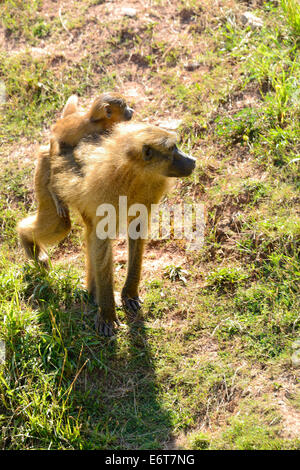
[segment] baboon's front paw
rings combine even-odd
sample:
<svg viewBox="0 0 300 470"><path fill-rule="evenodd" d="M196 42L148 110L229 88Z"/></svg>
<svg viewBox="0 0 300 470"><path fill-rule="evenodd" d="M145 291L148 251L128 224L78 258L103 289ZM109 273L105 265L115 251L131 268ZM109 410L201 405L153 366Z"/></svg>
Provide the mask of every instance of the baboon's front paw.
<svg viewBox="0 0 300 470"><path fill-rule="evenodd" d="M104 320L101 316L97 315L95 321L95 327L98 334L108 337L115 335L116 331L116 325L120 325L117 319L115 320Z"/></svg>
<svg viewBox="0 0 300 470"><path fill-rule="evenodd" d="M138 297L131 297L124 295L122 297L122 302L124 309L130 313L135 314L140 310L142 306L142 302L140 298Z"/></svg>

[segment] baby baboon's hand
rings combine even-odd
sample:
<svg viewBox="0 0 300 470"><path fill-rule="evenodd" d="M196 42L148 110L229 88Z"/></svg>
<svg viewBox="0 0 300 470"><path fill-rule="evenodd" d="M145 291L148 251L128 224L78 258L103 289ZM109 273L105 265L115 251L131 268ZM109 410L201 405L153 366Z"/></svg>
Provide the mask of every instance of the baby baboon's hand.
<svg viewBox="0 0 300 470"><path fill-rule="evenodd" d="M68 208L61 200L52 189L53 188L49 187L49 190L53 200L55 204L56 209L58 216L65 219L69 217L69 210Z"/></svg>
<svg viewBox="0 0 300 470"><path fill-rule="evenodd" d="M60 203L57 207L57 212L59 216L60 217L65 218L69 217L69 212L68 207L61 204Z"/></svg>

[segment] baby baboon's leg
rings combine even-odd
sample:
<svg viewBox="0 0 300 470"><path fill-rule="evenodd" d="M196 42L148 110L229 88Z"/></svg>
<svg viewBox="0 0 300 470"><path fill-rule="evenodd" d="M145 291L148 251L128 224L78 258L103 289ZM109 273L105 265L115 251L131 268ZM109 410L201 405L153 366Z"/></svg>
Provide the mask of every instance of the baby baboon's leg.
<svg viewBox="0 0 300 470"><path fill-rule="evenodd" d="M97 238L95 228L92 229L87 238L87 247L88 257L87 268L92 270L86 274L89 284L89 289L95 290L95 299L99 309L96 320L96 330L105 336L112 336L114 333L114 323L118 323L118 322L115 310L115 305L113 289L112 253L112 249L111 242L108 238L104 240Z"/></svg>
<svg viewBox="0 0 300 470"><path fill-rule="evenodd" d="M20 221L17 227L17 229L21 242L26 254L27 258L32 259L38 262L38 263L46 268L48 267L48 256L41 245L37 241L35 237L35 227L37 223L38 214L35 214Z"/></svg>
<svg viewBox="0 0 300 470"><path fill-rule="evenodd" d="M122 302L125 309L132 313L136 313L141 307L141 301L138 294L138 287L140 279L142 262L145 240L141 239L134 240L128 237L128 249L129 253L128 262L127 277L124 286L122 290Z"/></svg>
<svg viewBox="0 0 300 470"><path fill-rule="evenodd" d="M43 164L44 169L47 165L47 174L48 176L46 189L43 188L43 194L48 190L56 207L57 214L61 217L67 218L69 215L69 210L67 206L63 202L61 199L53 189L54 185L53 162L60 153L60 145L58 141L53 137L51 137L50 142L50 154L42 159L41 158L38 160L44 160L47 162ZM41 184L41 178L45 178L43 175L43 169L40 163L37 167L35 177L35 182L36 190Z"/></svg>
<svg viewBox="0 0 300 470"><path fill-rule="evenodd" d="M37 261L44 266L48 266L48 257L44 249L44 245L49 245L57 243L67 236L71 228L70 217L63 218L59 217L50 195L46 205L45 198L43 202L43 206L38 209L37 213L22 220L18 225L17 229L23 246L28 257Z"/></svg>

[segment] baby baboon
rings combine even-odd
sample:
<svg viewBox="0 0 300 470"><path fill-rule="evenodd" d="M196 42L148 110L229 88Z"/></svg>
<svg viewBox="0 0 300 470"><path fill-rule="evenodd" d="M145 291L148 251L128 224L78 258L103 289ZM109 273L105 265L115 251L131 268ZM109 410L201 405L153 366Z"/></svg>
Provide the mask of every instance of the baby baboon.
<svg viewBox="0 0 300 470"><path fill-rule="evenodd" d="M131 119L133 113L132 109L128 107L123 97L117 93L108 92L102 94L94 100L91 107L87 113L80 113L78 109L78 98L73 94L69 99L64 107L62 118L58 120L52 128L52 135L60 145L64 144L68 146L75 147L83 137L94 134L100 134L106 131L110 131L116 123L123 121L127 121Z"/></svg>
<svg viewBox="0 0 300 470"><path fill-rule="evenodd" d="M84 145L74 152L83 164L83 174L79 175L66 167L63 155L58 156L54 163L54 189L64 203L74 208L81 214L86 230L86 257L87 285L89 292L93 294L99 307L96 324L98 332L110 337L114 331L114 324L118 322L116 315L113 288L113 274L111 238L115 238L115 234L106 237L99 234L98 225L108 205L115 210L116 234L119 230L119 196L126 196L128 208L134 204L142 204L147 210L146 218L150 217L152 204L158 203L168 186L168 177L182 177L190 175L195 167L195 159L184 154L176 146L176 134L150 125L138 123L122 123L115 127L110 137L105 138L101 147L85 152ZM138 286L140 278L144 243L145 239L131 236L130 225L128 231L129 247L129 254L127 276L122 292L122 301L127 310L135 312L140 309ZM67 227L57 226L57 215L47 209L39 211L30 232L32 221L28 218L21 222L19 226L20 237L26 238L30 236L38 253L41 249L41 243L47 244L43 223L47 211L47 229L49 241L62 238ZM134 218L126 214L121 215L129 225Z"/></svg>
<svg viewBox="0 0 300 470"><path fill-rule="evenodd" d="M70 152L70 148L74 147L85 137L96 134L101 134L109 132L113 127L117 123L130 120L133 114L133 110L128 107L124 99L119 93L107 92L102 94L94 100L91 107L87 113L80 113L78 107L78 96L72 95L68 100L63 111L62 116L51 129L52 134L50 140L49 177L48 188L56 207L58 215L65 218L69 218L68 209L62 202L53 190L51 164L57 155L64 152Z"/></svg>

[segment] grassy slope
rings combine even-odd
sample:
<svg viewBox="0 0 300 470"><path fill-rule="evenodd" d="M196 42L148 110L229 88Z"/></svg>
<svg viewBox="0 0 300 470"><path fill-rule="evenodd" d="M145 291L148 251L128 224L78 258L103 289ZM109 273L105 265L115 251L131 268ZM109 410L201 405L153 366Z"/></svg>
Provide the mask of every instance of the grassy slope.
<svg viewBox="0 0 300 470"><path fill-rule="evenodd" d="M130 3L137 8L137 18L120 16L120 5L116 11L100 1L71 2L59 12L54 1L25 2L6 0L0 6L3 23L0 33L0 79L6 84L7 100L0 115L1 163L0 339L6 347L6 361L0 365L0 447L4 449L130 448L261 449L299 448L299 375L291 365L292 343L299 335L299 265L297 261L299 233L298 191L299 147L299 9L290 15L294 2L284 0L282 9L277 2L252 2L253 11L263 20L263 28L252 29L241 23L241 15L247 8L243 2L223 0L212 10L208 1L178 0L173 2L157 1L150 8L138 1ZM85 103L100 90L115 88L127 94L130 102L135 104L140 118L156 122L166 119L182 119L180 133L183 146L199 159L196 174L177 185L170 200L204 201L206 210L206 240L202 252L186 253L184 243L173 241L152 243L147 251L142 291L145 302L142 317L130 324L122 310L118 312L123 324L116 338L108 340L97 336L93 328L94 311L82 287L83 265L80 231L76 225L69 239L52 251L53 266L48 274L25 262L15 234L15 221L35 207L32 182L36 143L45 140L45 133L70 94L76 91ZM116 284L119 289L126 273L122 256L116 261ZM188 62L199 63L194 71L185 66Z"/></svg>

